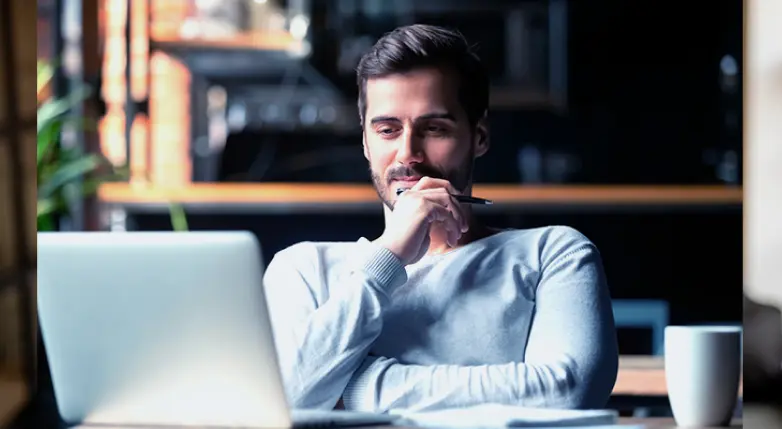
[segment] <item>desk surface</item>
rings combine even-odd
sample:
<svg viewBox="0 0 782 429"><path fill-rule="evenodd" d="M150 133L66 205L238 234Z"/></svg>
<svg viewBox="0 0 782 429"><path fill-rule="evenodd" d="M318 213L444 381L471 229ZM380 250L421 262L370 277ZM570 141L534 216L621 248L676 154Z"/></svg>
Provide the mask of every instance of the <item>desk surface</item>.
<svg viewBox="0 0 782 429"><path fill-rule="evenodd" d="M619 363L619 370L616 382L612 393L616 395L639 396L667 396L667 390L664 365L664 358L660 356L621 356ZM739 386L739 395L743 395L743 381Z"/></svg>
<svg viewBox="0 0 782 429"><path fill-rule="evenodd" d="M667 396L667 390L664 367L664 359L660 356L621 356L619 363L619 370L613 392L614 395L642 396Z"/></svg>
<svg viewBox="0 0 782 429"><path fill-rule="evenodd" d="M659 429L676 428L678 427L672 418L620 418L619 425L640 425L650 429ZM743 422L740 420L734 420L729 427L734 428L743 427ZM717 427L691 427L688 429L717 429Z"/></svg>
<svg viewBox="0 0 782 429"><path fill-rule="evenodd" d="M651 429L655 429L678 428L672 418L620 418L618 424L621 425L639 425ZM142 429L129 426L98 426L93 425L89 426L79 426L72 429ZM400 426L372 426L363 428L352 428L355 429L420 429L420 428ZM741 420L737 420L731 423L731 428L743 427ZM688 429L718 429L710 427L692 427ZM155 429L152 427L145 427L145 429Z"/></svg>

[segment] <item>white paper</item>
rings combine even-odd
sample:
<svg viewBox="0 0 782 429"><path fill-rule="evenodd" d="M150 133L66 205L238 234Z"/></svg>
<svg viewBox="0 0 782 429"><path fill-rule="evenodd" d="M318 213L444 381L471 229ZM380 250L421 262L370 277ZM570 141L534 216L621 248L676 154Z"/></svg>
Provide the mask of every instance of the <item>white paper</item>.
<svg viewBox="0 0 782 429"><path fill-rule="evenodd" d="M615 425L618 419L618 413L614 410L567 410L531 408L493 404L487 404L473 407L422 412L411 412L394 410L390 413L401 416L404 424L423 427L460 427L483 428L527 427L568 427L587 426L592 428Z"/></svg>

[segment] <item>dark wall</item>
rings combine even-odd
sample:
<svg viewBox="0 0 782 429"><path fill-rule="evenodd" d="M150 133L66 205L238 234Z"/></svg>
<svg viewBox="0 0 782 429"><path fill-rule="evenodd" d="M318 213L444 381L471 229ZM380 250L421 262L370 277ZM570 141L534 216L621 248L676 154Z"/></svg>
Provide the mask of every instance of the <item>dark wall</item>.
<svg viewBox="0 0 782 429"><path fill-rule="evenodd" d="M724 90L719 64L725 55L731 55L740 69L742 54L742 2L738 0L719 0L704 4L699 2L598 0L568 2L567 46L568 105L565 111L529 105L491 110L489 116L492 133L492 149L476 166L477 181L514 184L527 180L520 167L519 150L534 145L544 159L558 154L570 159L565 175L544 174L541 180L556 183L637 183L648 184L741 183L741 87L739 79L732 92ZM249 180L280 181L321 181L368 182L365 163L359 149L360 133L343 136L299 133L274 133L259 129L229 136L221 181L244 175L263 147L273 162L264 175L253 175ZM476 50L495 60L504 43L502 31L493 30L482 33L473 25L464 30L480 41ZM356 88L352 75L346 82L336 82L351 101ZM305 154L311 154L311 168L291 168ZM453 18L450 26L465 21ZM736 156L732 162L721 161Z"/></svg>
<svg viewBox="0 0 782 429"><path fill-rule="evenodd" d="M699 2L595 0L570 2L569 72L570 118L582 139L577 143L589 147L589 158L599 167L590 171L589 181L612 183L618 181L652 183L672 182L685 183L716 181L716 169L703 161L708 149L741 151L741 81L732 95L721 90L720 63L724 55L732 55L740 67L742 56L742 0L719 0L706 3Z"/></svg>

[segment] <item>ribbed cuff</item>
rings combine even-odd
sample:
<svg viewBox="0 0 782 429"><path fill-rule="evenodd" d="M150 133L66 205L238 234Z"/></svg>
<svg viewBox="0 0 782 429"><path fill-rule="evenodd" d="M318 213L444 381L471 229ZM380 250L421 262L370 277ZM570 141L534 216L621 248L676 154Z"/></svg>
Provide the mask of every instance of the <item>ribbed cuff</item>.
<svg viewBox="0 0 782 429"><path fill-rule="evenodd" d="M388 367L397 361L394 359L388 359L377 357L367 357L359 368L355 372L345 389L342 398L346 410L370 412L377 412L376 408L378 403L378 383L381 377Z"/></svg>
<svg viewBox="0 0 782 429"><path fill-rule="evenodd" d="M369 276L375 279L379 287L384 293L389 293L407 281L407 275L404 266L398 257L386 248L379 246L371 245L371 253L361 266L361 270Z"/></svg>

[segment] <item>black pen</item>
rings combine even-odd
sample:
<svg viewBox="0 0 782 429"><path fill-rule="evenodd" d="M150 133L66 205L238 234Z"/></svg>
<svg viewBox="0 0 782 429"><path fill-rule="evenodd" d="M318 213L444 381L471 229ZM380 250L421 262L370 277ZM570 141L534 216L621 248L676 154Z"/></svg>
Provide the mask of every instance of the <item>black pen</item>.
<svg viewBox="0 0 782 429"><path fill-rule="evenodd" d="M493 201L481 198L461 195L452 195L458 202L468 204L488 205L492 205ZM398 188L396 191L397 195L401 195L405 191L409 189L404 188Z"/></svg>

